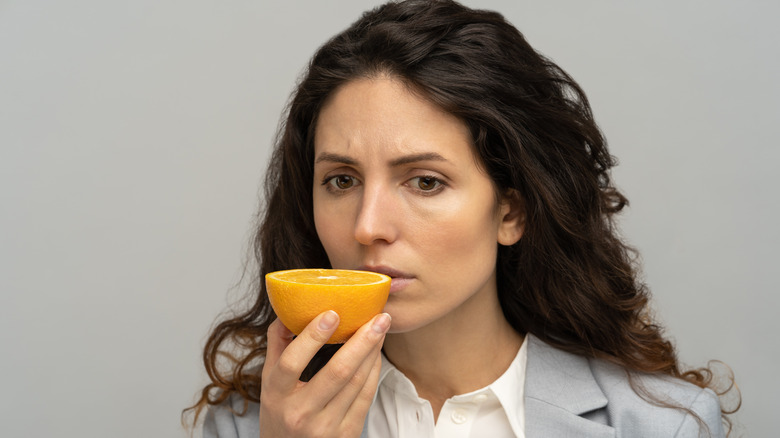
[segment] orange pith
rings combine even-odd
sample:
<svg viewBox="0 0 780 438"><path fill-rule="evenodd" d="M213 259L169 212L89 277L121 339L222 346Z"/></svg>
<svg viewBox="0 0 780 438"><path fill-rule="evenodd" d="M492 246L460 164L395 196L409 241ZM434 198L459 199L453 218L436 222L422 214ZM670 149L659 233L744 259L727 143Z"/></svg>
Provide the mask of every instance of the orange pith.
<svg viewBox="0 0 780 438"><path fill-rule="evenodd" d="M276 314L284 325L297 335L319 314L328 310L332 310L339 314L340 319L338 327L327 343L343 343L362 326L382 310L388 298L391 280L388 276L372 272L362 271L327 269L296 269L269 273L265 277L269 300Z"/></svg>

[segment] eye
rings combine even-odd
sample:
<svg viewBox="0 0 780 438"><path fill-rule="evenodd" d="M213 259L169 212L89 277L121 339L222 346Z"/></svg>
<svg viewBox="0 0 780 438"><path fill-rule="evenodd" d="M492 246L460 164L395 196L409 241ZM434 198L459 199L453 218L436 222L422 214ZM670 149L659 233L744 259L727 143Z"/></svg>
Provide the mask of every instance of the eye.
<svg viewBox="0 0 780 438"><path fill-rule="evenodd" d="M411 178L410 182L413 187L420 190L424 192L431 192L436 190L442 187L443 183L435 177L431 176L423 176L419 177Z"/></svg>
<svg viewBox="0 0 780 438"><path fill-rule="evenodd" d="M347 175L338 175L329 178L325 180L324 184L329 185L331 189L346 190L351 188L356 185L356 181L354 177Z"/></svg>

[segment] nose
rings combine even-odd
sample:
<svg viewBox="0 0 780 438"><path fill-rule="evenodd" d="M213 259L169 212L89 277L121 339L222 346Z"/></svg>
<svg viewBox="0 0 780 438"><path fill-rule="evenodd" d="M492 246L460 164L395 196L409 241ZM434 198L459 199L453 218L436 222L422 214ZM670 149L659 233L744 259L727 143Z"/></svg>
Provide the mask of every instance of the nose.
<svg viewBox="0 0 780 438"><path fill-rule="evenodd" d="M396 216L398 211L392 196L385 188L378 186L371 187L365 186L365 188L356 220L354 234L355 239L362 245L371 245L379 242L392 243L397 237L398 233L398 229L396 225Z"/></svg>

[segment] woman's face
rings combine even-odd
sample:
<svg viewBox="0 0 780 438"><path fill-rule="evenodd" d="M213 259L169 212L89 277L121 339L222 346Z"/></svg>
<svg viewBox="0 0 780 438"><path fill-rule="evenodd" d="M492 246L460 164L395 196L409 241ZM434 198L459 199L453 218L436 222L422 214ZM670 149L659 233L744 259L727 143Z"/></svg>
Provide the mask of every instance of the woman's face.
<svg viewBox="0 0 780 438"><path fill-rule="evenodd" d="M521 237L522 227L508 202L498 202L492 181L480 167L473 150L469 131L464 123L410 92L400 81L387 77L351 81L338 89L322 109L316 126L313 201L316 230L333 268L372 270L393 276L390 297L385 309L393 318L391 332L405 332L417 329L454 314L468 303L496 293L495 269L498 243L511 244Z"/></svg>

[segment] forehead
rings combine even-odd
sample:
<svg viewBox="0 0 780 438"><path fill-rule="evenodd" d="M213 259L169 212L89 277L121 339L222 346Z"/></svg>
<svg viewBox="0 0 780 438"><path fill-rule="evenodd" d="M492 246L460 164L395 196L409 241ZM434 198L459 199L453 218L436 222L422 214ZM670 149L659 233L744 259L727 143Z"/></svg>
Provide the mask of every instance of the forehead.
<svg viewBox="0 0 780 438"><path fill-rule="evenodd" d="M340 87L328 98L319 115L315 130L315 150L320 151L324 149L343 148L353 145L376 145L391 146L401 150L412 148L441 146L445 144L457 144L466 143L470 152L472 140L467 126L458 118L446 112L417 93L400 80L387 76L371 78L362 78L348 82Z"/></svg>

